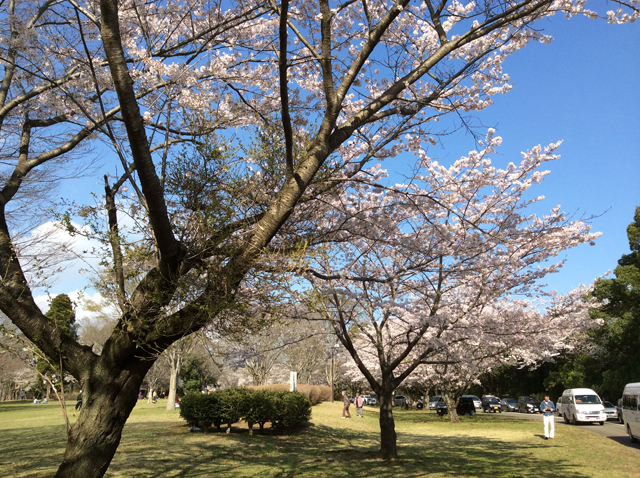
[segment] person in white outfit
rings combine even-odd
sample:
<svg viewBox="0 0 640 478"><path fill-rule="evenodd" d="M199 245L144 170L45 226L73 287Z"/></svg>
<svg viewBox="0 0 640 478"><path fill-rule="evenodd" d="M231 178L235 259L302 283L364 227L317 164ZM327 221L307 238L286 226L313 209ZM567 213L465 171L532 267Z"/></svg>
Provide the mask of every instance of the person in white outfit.
<svg viewBox="0 0 640 478"><path fill-rule="evenodd" d="M554 417L555 407L554 403L550 400L548 395L545 395L545 400L540 404L540 409L543 413L545 439L554 439L554 433L555 429L554 422Z"/></svg>

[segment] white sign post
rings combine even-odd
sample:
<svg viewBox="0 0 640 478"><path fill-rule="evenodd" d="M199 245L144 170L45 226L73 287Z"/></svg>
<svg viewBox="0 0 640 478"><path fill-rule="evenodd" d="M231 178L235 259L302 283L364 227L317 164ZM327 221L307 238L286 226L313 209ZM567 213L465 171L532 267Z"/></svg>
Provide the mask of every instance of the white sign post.
<svg viewBox="0 0 640 478"><path fill-rule="evenodd" d="M290 391L297 391L297 372L290 372Z"/></svg>

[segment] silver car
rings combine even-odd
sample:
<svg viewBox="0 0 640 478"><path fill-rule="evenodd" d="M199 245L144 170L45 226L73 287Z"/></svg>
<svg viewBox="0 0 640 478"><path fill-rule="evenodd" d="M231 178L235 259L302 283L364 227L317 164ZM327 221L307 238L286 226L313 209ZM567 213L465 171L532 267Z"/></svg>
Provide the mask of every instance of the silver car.
<svg viewBox="0 0 640 478"><path fill-rule="evenodd" d="M435 410L438 402L443 398L440 396L433 396L429 398L429 409L431 410Z"/></svg>
<svg viewBox="0 0 640 478"><path fill-rule="evenodd" d="M393 405L396 406L405 406L406 404L406 397L402 395L395 395L393 401Z"/></svg>
<svg viewBox="0 0 640 478"><path fill-rule="evenodd" d="M607 420L616 420L618 419L616 407L610 402L606 401L605 401L603 403Z"/></svg>
<svg viewBox="0 0 640 478"><path fill-rule="evenodd" d="M376 397L371 395L367 395L363 397L364 399L364 405L373 406L377 405L378 402Z"/></svg>

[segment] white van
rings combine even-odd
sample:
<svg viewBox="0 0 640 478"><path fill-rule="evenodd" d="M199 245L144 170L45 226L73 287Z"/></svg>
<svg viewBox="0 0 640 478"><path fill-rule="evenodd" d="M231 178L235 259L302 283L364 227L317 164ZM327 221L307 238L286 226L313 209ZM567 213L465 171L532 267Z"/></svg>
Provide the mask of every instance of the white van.
<svg viewBox="0 0 640 478"><path fill-rule="evenodd" d="M562 403L563 417L566 424L570 422L575 425L580 422L597 422L603 425L607 420L602 400L593 390L585 388L577 388L575 389L568 389L563 392L562 399Z"/></svg>
<svg viewBox="0 0 640 478"><path fill-rule="evenodd" d="M640 437L640 382L627 384L624 389L622 400L623 416L628 436L632 442L637 442Z"/></svg>

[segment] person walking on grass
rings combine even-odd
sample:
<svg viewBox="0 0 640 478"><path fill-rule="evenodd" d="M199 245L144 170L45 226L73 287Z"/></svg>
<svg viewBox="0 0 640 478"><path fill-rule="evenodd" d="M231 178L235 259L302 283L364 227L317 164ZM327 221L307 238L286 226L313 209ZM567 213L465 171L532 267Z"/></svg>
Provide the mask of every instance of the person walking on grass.
<svg viewBox="0 0 640 478"><path fill-rule="evenodd" d="M354 402L356 409L357 415L361 418L363 418L363 411L364 399L358 392L354 401Z"/></svg>
<svg viewBox="0 0 640 478"><path fill-rule="evenodd" d="M77 402L75 406L75 411L78 411L82 406L83 397L82 394L82 390L80 390L78 395L77 396Z"/></svg>
<svg viewBox="0 0 640 478"><path fill-rule="evenodd" d="M550 399L548 393L542 403L541 402L540 408L543 413L545 439L554 439L554 417L555 407L554 403Z"/></svg>
<svg viewBox="0 0 640 478"><path fill-rule="evenodd" d="M349 398L345 391L342 391L343 403L343 407L342 418L345 418L345 413L347 414L346 418L351 418L351 416L349 410L350 403L351 403Z"/></svg>

